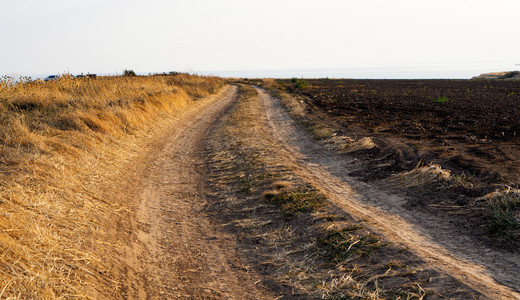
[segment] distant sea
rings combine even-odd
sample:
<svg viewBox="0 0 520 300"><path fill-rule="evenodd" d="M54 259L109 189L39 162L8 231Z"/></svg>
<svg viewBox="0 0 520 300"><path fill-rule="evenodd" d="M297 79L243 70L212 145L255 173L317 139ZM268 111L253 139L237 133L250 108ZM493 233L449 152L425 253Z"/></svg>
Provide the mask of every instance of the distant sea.
<svg viewBox="0 0 520 300"><path fill-rule="evenodd" d="M410 67L379 67L357 68L329 69L315 69L257 70L206 71L197 73L205 75L213 75L225 77L246 78L329 78L374 79L469 79L484 73L519 70L520 66L513 64L486 64L488 65L468 66L432 66Z"/></svg>
<svg viewBox="0 0 520 300"><path fill-rule="evenodd" d="M520 65L515 65L515 63L482 63L480 64L439 65L404 67L370 67L315 69L282 69L260 70L227 70L199 71L190 69L189 73L193 73L203 75L212 75L224 77L247 78L329 78L372 79L469 79L483 73L507 71L520 70ZM157 73L175 71L185 72L181 69L172 69L170 70L165 70L145 72L135 71L140 75L146 75L150 73ZM50 73L46 74L35 74L23 75L36 79L41 79L57 73ZM98 75L117 75L100 72L97 72ZM20 74L8 74L15 78L19 78Z"/></svg>

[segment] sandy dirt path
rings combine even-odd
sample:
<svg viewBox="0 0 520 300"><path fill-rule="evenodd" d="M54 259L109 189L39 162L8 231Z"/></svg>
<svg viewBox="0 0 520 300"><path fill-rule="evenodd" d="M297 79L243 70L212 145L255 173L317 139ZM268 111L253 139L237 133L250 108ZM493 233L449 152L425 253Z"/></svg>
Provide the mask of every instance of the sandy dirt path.
<svg viewBox="0 0 520 300"><path fill-rule="evenodd" d="M257 89L265 109L265 115L273 136L278 141L287 161L298 175L311 183L320 190L334 203L359 220L366 220L366 226L379 233L392 242L407 248L434 268L459 280L491 299L520 299L520 260L518 256L504 254L477 244L469 238L458 235L450 230L449 225L431 216L426 216L404 209L405 200L397 195L393 195L376 186L364 183L346 175L346 171L355 168L355 163L347 158L327 151L296 124L278 101L261 89Z"/></svg>
<svg viewBox="0 0 520 300"><path fill-rule="evenodd" d="M240 262L236 253L235 237L220 230L204 212L204 206L207 202L202 161L203 161L201 144L212 124L226 111L236 98L237 87L229 87L222 95L208 99L199 100L197 104L155 139L147 156L136 160L136 165L143 165L130 181L127 191L122 192L128 197L136 197L139 204L136 213L136 221L133 225L132 244L125 246L125 262L128 266L124 270L123 297L134 299L273 299L266 291L261 290L254 284L257 280Z"/></svg>

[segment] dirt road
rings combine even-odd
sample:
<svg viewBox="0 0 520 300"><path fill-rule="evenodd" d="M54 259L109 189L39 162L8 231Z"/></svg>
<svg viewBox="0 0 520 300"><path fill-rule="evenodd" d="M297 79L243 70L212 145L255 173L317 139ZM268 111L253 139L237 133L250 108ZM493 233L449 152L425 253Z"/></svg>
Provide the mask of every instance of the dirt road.
<svg viewBox="0 0 520 300"><path fill-rule="evenodd" d="M130 224L130 244L119 247L120 259L121 297L133 299L207 299L278 299L280 294L260 283L267 275L250 267L242 241L229 231L209 213L207 207L213 193L208 184L206 157L217 153L207 153L204 144L211 129L237 105L239 88L232 86L216 97L200 100L190 110L156 134L147 148L128 166L126 187L119 189L120 196L138 204ZM497 253L471 244L470 248L463 244L471 242L459 237L447 238L441 236L450 232L441 227L439 234L434 234L438 226L442 225L440 220L430 220L425 216L406 214L399 205L404 201L397 196L387 194L379 188L358 182L343 174L345 169L355 167L355 163L325 150L292 120L279 102L258 88L261 111L257 112L263 119L265 138L275 140L277 147L272 152L284 155L278 159L305 181L324 193L331 202L393 243L407 248L423 260L428 266L453 277L488 298L499 299L520 299L520 295L511 288L519 286L519 261L517 256L498 260L491 257ZM248 249L262 253L261 246L252 238ZM302 292L292 288L296 295ZM286 293L284 298L293 298ZM218 195L224 199L229 195ZM286 287L290 283L279 283Z"/></svg>
<svg viewBox="0 0 520 300"><path fill-rule="evenodd" d="M140 203L137 212L137 229L133 237L134 241L126 253L126 261L129 265L125 274L126 280L123 284L123 292L126 297L133 299L148 299L152 298L173 299L177 298L188 299L224 298L229 299L253 299L270 298L267 292L259 290L253 283L259 279L247 273L238 258L233 238L214 227L202 210L207 201L201 165L201 144L208 130L218 117L224 113L236 98L236 87L229 87L221 96L203 100L177 121L175 126L171 126L156 138L146 157L135 163L142 164L146 167L133 178L133 194Z"/></svg>

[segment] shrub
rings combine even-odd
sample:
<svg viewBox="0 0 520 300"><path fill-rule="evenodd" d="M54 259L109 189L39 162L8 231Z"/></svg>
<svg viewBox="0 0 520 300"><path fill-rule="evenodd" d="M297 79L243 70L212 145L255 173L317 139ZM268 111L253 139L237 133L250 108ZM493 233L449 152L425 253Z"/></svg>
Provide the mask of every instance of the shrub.
<svg viewBox="0 0 520 300"><path fill-rule="evenodd" d="M123 76L136 76L136 74L133 70L129 70L125 69L123 72Z"/></svg>
<svg viewBox="0 0 520 300"><path fill-rule="evenodd" d="M513 72L508 72L508 73L500 77L500 79L510 79L516 77L520 75L520 71L511 71Z"/></svg>
<svg viewBox="0 0 520 300"><path fill-rule="evenodd" d="M308 82L303 79L293 78L292 77L291 81L294 85L295 88L299 88L298 89L307 87L309 85Z"/></svg>

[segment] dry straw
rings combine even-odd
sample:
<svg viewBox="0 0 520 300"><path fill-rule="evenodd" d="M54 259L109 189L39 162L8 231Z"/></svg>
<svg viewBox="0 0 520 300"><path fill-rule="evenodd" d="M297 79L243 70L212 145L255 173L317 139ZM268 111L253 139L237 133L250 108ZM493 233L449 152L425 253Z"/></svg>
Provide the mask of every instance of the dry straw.
<svg viewBox="0 0 520 300"><path fill-rule="evenodd" d="M333 149L341 153L348 153L362 150L366 150L371 149L376 147L374 140L370 137L364 137L359 139L346 136L338 136L334 134L329 138L325 140L326 145L327 143L328 148Z"/></svg>
<svg viewBox="0 0 520 300"><path fill-rule="evenodd" d="M423 165L421 161L411 171L395 174L391 176L387 179L388 185L397 188L406 188L430 184L443 181L447 181L450 179L451 175L450 171L442 169L439 165L431 163L428 165Z"/></svg>

